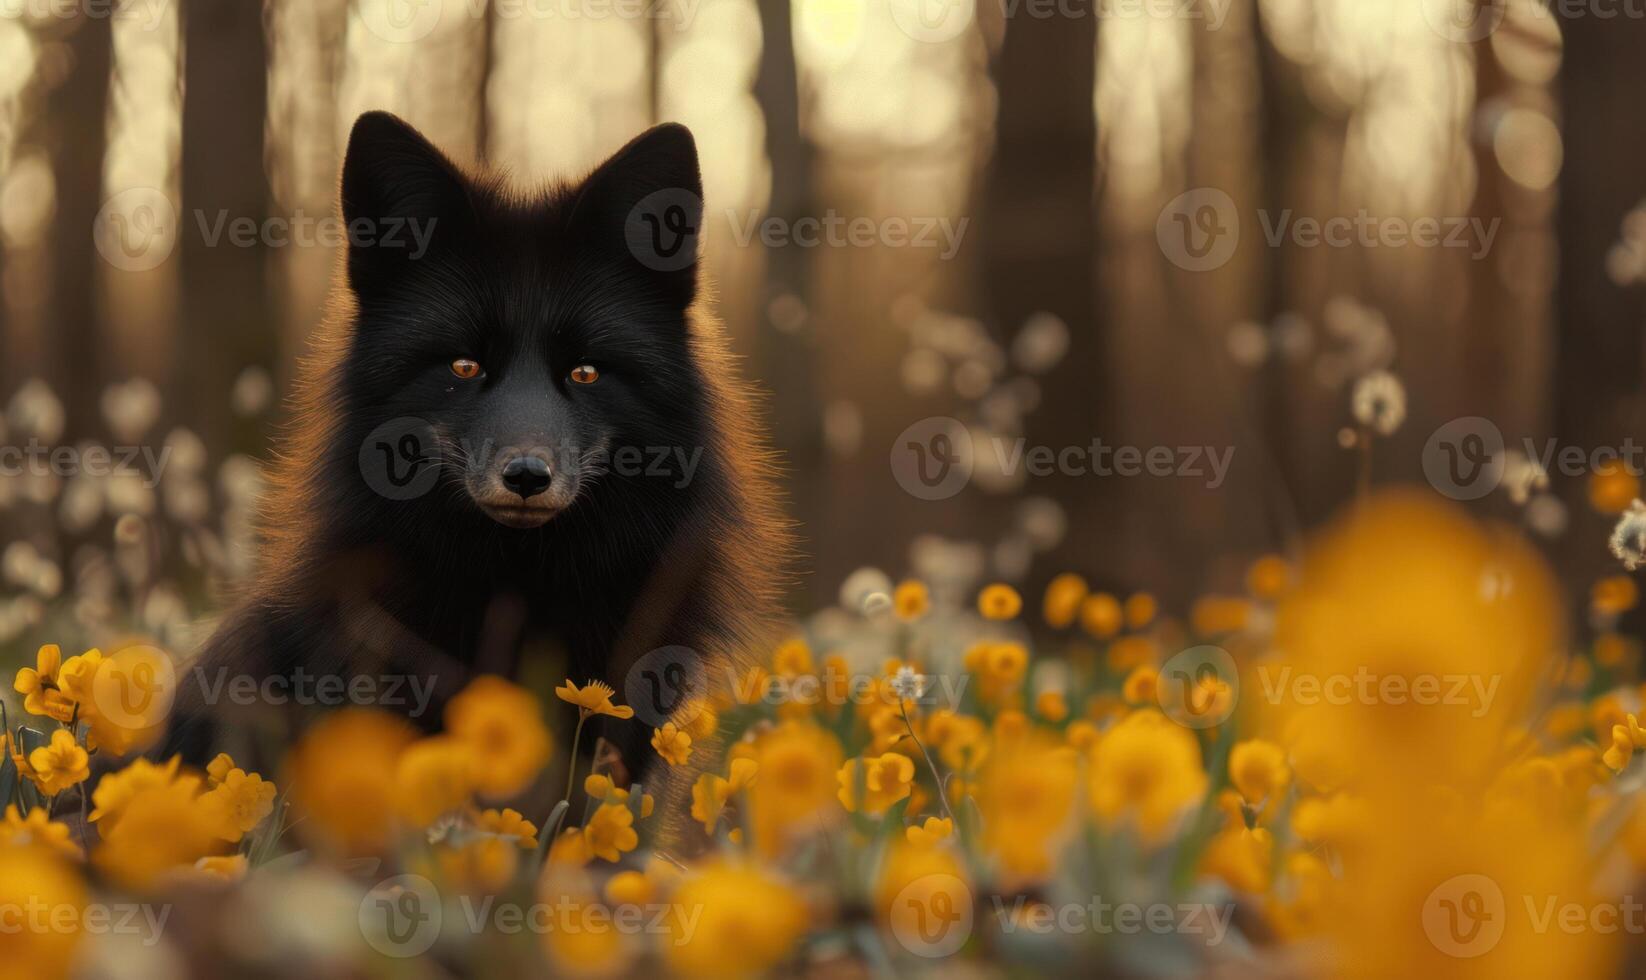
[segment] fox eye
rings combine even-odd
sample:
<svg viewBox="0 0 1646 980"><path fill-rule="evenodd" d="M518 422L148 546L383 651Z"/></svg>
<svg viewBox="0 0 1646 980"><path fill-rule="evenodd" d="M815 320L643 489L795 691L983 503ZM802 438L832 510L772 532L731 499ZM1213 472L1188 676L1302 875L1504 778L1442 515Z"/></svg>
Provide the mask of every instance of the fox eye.
<svg viewBox="0 0 1646 980"><path fill-rule="evenodd" d="M579 384L591 384L598 380L599 372L594 366L585 364L574 367L570 373L570 379Z"/></svg>
<svg viewBox="0 0 1646 980"><path fill-rule="evenodd" d="M481 368L477 361L469 359L457 359L451 363L450 368L453 374L460 379L469 380L479 376L481 372Z"/></svg>

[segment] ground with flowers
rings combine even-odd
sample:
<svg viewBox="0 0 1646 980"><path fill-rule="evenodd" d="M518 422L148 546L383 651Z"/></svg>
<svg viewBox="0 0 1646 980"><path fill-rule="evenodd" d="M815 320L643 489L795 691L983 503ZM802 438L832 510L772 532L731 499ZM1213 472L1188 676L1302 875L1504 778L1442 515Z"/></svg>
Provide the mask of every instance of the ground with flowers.
<svg viewBox="0 0 1646 980"><path fill-rule="evenodd" d="M607 685L575 677L542 694L498 677L480 677L446 708L442 732L425 736L394 715L358 707L334 712L303 734L274 772L252 772L223 754L202 771L137 756L163 720L122 708L97 685L157 667L152 646L65 654L50 644L15 675L0 767L0 909L77 909L0 932L0 976L61 977L75 968L330 973L631 975L892 974L929 968L1066 970L1075 962L1143 976L1205 971L1382 976L1415 969L1453 976L1605 975L1630 954L1628 930L1590 927L1623 909L1645 855L1637 646L1611 628L1638 600L1633 578L1617 573L1589 590L1589 639L1572 649L1560 587L1525 541L1425 492L1398 489L1364 497L1294 557L1264 556L1250 564L1246 595L1206 596L1178 618L1147 596L1094 593L1078 575L1062 575L1030 606L1007 584L971 590L858 575L834 608L800 625L754 669L688 704L650 734L661 764L689 774L690 797L660 800L600 759L586 772L571 765L588 719L643 724ZM140 909L128 931L93 922L91 909ZM572 745L556 744L555 711L573 725Z"/></svg>

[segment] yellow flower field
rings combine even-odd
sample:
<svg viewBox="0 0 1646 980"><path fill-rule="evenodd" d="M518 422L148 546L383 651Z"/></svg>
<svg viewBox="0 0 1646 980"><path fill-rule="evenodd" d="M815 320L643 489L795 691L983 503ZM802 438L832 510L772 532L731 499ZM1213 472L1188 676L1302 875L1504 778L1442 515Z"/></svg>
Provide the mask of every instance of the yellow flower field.
<svg viewBox="0 0 1646 980"><path fill-rule="evenodd" d="M958 595L915 581L800 625L757 666L643 734L678 790L631 784L609 753L576 765L587 719L644 724L606 683L571 677L550 693L483 676L447 705L442 731L424 735L394 715L353 707L330 714L263 772L221 754L203 771L140 756L160 718L112 718L92 689L103 663L134 663L122 650L69 655L49 644L15 676L0 779L0 976L46 980L114 957L157 969L191 956L274 974L670 976L891 975L956 965L986 976L1057 968L1077 956L1126 975L1481 976L1595 975L1618 966L1646 923L1628 890L1646 862L1639 647L1611 628L1639 599L1632 579L1618 574L1586 588L1588 641L1568 649L1559 585L1530 546L1431 494L1398 489L1364 497L1295 556L1255 558L1245 595L1205 596L1179 619L1146 594L1108 595L1067 574L1031 602L1005 583ZM572 745L555 744L556 721L575 732ZM1605 485L1602 503L1632 495Z"/></svg>

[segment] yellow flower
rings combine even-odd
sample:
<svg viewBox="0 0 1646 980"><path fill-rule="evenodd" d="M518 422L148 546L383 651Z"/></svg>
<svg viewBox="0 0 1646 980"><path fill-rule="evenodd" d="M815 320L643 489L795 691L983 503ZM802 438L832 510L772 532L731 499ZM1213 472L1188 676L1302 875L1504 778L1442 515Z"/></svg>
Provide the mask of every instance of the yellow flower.
<svg viewBox="0 0 1646 980"><path fill-rule="evenodd" d="M689 978L751 977L766 973L784 959L809 926L806 906L790 887L756 867L724 861L709 864L684 880L670 901L673 908L697 911L695 925L679 914L668 917L671 933L662 945L667 965L674 974Z"/></svg>
<svg viewBox="0 0 1646 980"><path fill-rule="evenodd" d="M1646 747L1646 729L1642 729L1635 714L1628 714L1625 724L1615 725L1612 729L1612 743L1602 756L1603 762L1614 771L1620 771L1628 766L1636 749Z"/></svg>
<svg viewBox="0 0 1646 980"><path fill-rule="evenodd" d="M949 936L949 928L962 929L951 917L975 901L968 882L969 876L961 858L953 848L924 846L894 839L886 849L873 890L873 906L877 916L898 936L922 936L926 942L941 943ZM943 917L933 917L930 912L943 912Z"/></svg>
<svg viewBox="0 0 1646 980"><path fill-rule="evenodd" d="M475 786L483 796L498 798L513 797L528 788L549 760L553 740L542 719L539 701L527 690L493 674L477 677L447 705L443 716L447 733L470 746Z"/></svg>
<svg viewBox="0 0 1646 980"><path fill-rule="evenodd" d="M1125 701L1134 705L1150 704L1156 701L1158 689L1158 671L1152 666L1145 664L1134 667L1123 683L1122 694Z"/></svg>
<svg viewBox="0 0 1646 980"><path fill-rule="evenodd" d="M1237 891L1252 893L1265 893L1270 888L1274 841L1269 831L1262 828L1249 829L1239 823L1220 832L1209 841L1201 858L1201 867L1203 871L1221 878Z"/></svg>
<svg viewBox="0 0 1646 980"><path fill-rule="evenodd" d="M1036 699L1036 712L1043 719L1054 724L1062 722L1068 716L1068 708L1066 700L1062 692L1055 690L1047 690L1041 692Z"/></svg>
<svg viewBox="0 0 1646 980"><path fill-rule="evenodd" d="M844 807L851 812L861 812L877 816L883 813L891 806L909 795L915 773L914 763L909 757L895 753L888 753L875 758L854 758L845 763L838 771L837 777L840 787L837 796ZM859 799L859 779L863 787L862 799Z"/></svg>
<svg viewBox="0 0 1646 980"><path fill-rule="evenodd" d="M976 799L983 816L983 847L998 857L1004 872L1012 880L1041 878L1051 871L1053 858L1068 833L1075 805L1076 753L1068 747L1031 731L1011 742L998 745L977 781Z"/></svg>
<svg viewBox="0 0 1646 980"><path fill-rule="evenodd" d="M916 580L906 580L898 585L893 594L893 607L897 617L906 622L912 622L924 616L929 609L929 593L924 583Z"/></svg>
<svg viewBox="0 0 1646 980"><path fill-rule="evenodd" d="M300 828L348 853L370 852L386 845L392 830L396 796L395 780L401 754L417 735L403 719L373 709L349 708L330 713L308 729L287 761L294 809L305 816Z"/></svg>
<svg viewBox="0 0 1646 980"><path fill-rule="evenodd" d="M614 706L611 701L614 691L610 686L600 680L592 680L580 688L567 679L555 692L560 699L577 706L583 715L606 715L620 719L631 719L634 713L632 708L625 706Z"/></svg>
<svg viewBox="0 0 1646 980"><path fill-rule="evenodd" d="M979 595L977 605L980 614L986 619L998 621L1008 620L1017 616L1021 610L1022 602L1020 595L1011 586L996 582L984 588Z"/></svg>
<svg viewBox="0 0 1646 980"><path fill-rule="evenodd" d="M1640 481L1637 475L1631 473L1621 461L1609 460L1599 465L1589 477L1588 492L1591 505L1598 513L1610 515L1622 513L1640 494Z"/></svg>
<svg viewBox="0 0 1646 980"><path fill-rule="evenodd" d="M663 727L654 730L651 744L661 757L671 765L680 766L686 764L691 753L692 737L677 727L674 722L666 722Z"/></svg>
<svg viewBox="0 0 1646 980"><path fill-rule="evenodd" d="M630 976L636 973L634 959L638 951L631 930L614 927L609 921L601 923L589 918L579 918L581 913L601 911L598 898L587 881L580 878L565 882L547 875L539 887L539 902L546 908L568 910L568 919L563 928L559 919L553 920L553 927L541 930L540 940L548 965L542 975L589 980Z"/></svg>
<svg viewBox="0 0 1646 980"><path fill-rule="evenodd" d="M244 854L201 857L194 865L195 869L213 877L233 882L244 878L249 868L249 860Z"/></svg>
<svg viewBox="0 0 1646 980"><path fill-rule="evenodd" d="M64 857L78 859L81 855L80 847L71 839L71 828L66 824L50 820L44 807L32 808L26 817L21 815L16 805L8 805L0 822L0 848L36 845L46 850Z"/></svg>
<svg viewBox="0 0 1646 980"><path fill-rule="evenodd" d="M633 829L634 815L627 805L616 803L601 804L585 827L583 833L584 845L590 855L611 862L619 861L622 853L634 850L639 844L637 832Z"/></svg>
<svg viewBox="0 0 1646 980"><path fill-rule="evenodd" d="M1236 743L1231 750L1228 763L1230 780L1247 803L1253 806L1261 806L1274 800L1285 790L1290 778L1284 750L1274 743L1259 739L1253 739Z"/></svg>
<svg viewBox="0 0 1646 980"><path fill-rule="evenodd" d="M31 714L48 717L65 724L74 716L74 704L61 691L58 683L62 660L60 647L54 643L40 646L36 656L36 666L20 668L14 680L14 690L24 696L24 710Z"/></svg>
<svg viewBox="0 0 1646 980"><path fill-rule="evenodd" d="M434 870L442 881L448 883L464 894L494 894L504 888L515 878L519 865L521 849L512 842L495 837L472 837L460 843L446 843L435 846L432 852Z"/></svg>
<svg viewBox="0 0 1646 980"><path fill-rule="evenodd" d="M43 908L47 910L83 910L90 897L83 881L62 859L39 848L0 846L0 909L8 910L4 930L0 932L0 976L10 980L39 980L72 976L82 936L79 915L68 920L63 928L28 928L27 910Z"/></svg>
<svg viewBox="0 0 1646 980"><path fill-rule="evenodd" d="M702 774L693 786L691 817L703 823L706 834L712 834L726 803L731 796L753 783L758 772L758 763L750 759L738 758L730 762L729 779L710 773Z"/></svg>
<svg viewBox="0 0 1646 980"><path fill-rule="evenodd" d="M973 716L960 714L947 708L933 714L927 725L927 740L937 748L939 757L947 768L959 772L974 772L988 755L988 731L981 720Z"/></svg>
<svg viewBox="0 0 1646 980"><path fill-rule="evenodd" d="M255 773L249 774L235 767L225 775L219 784L201 797L200 802L219 822L219 835L228 842L237 842L272 812L277 791L275 785Z"/></svg>
<svg viewBox="0 0 1646 980"><path fill-rule="evenodd" d="M1298 800L1291 813L1290 822L1293 833L1303 841L1331 846L1339 851L1351 850L1363 843L1377 830L1374 816L1364 802L1346 793L1339 793L1326 797L1308 797Z"/></svg>
<svg viewBox="0 0 1646 980"><path fill-rule="evenodd" d="M47 796L55 796L63 790L84 780L90 775L88 753L76 741L73 735L66 729L58 729L53 732L48 745L37 748L29 756L29 765L33 772L33 778L41 793Z"/></svg>
<svg viewBox="0 0 1646 980"><path fill-rule="evenodd" d="M1292 571L1287 561L1280 556L1271 554L1259 558L1252 563L1246 574L1246 586L1251 595L1259 599L1271 601L1279 598L1289 586Z"/></svg>
<svg viewBox="0 0 1646 980"><path fill-rule="evenodd" d="M1157 603L1154 597L1145 591L1132 594L1126 600L1124 606L1124 614L1127 626L1134 630L1143 628L1153 621L1157 613Z"/></svg>
<svg viewBox="0 0 1646 980"><path fill-rule="evenodd" d="M199 803L200 778L193 775L158 785L150 785L136 792L125 804L117 823L107 828L92 859L102 871L124 887L142 891L156 886L165 875L190 869L202 857L216 854L220 849L220 820Z"/></svg>
<svg viewBox="0 0 1646 980"><path fill-rule="evenodd" d="M1591 606L1598 613L1605 615L1620 615L1636 606L1639 596L1639 591L1632 577L1623 573L1606 577L1596 581L1591 590Z"/></svg>
<svg viewBox="0 0 1646 980"><path fill-rule="evenodd" d="M568 828L551 844L547 859L549 865L562 867L577 867L587 864L592 858L579 828Z"/></svg>
<svg viewBox="0 0 1646 980"><path fill-rule="evenodd" d="M1071 723L1065 730L1065 738L1070 746L1083 753L1088 752L1093 749L1101 738L1101 731L1096 725L1089 721L1082 719Z"/></svg>
<svg viewBox="0 0 1646 980"><path fill-rule="evenodd" d="M1205 796L1208 779L1202 765L1199 743L1191 732L1171 722L1154 709L1134 711L1104 735L1094 751L1090 780L1091 803L1096 814L1111 827L1127 819L1135 826L1142 842L1148 846L1163 842L1182 813Z"/></svg>
<svg viewBox="0 0 1646 980"><path fill-rule="evenodd" d="M776 674L790 677L812 673L813 663L811 652L804 640L797 638L791 638L778 646L773 655L773 669Z"/></svg>
<svg viewBox="0 0 1646 980"><path fill-rule="evenodd" d="M1055 577L1048 585L1043 598L1042 614L1047 624L1057 629L1066 628L1074 622L1089 592L1089 587L1081 576L1071 573L1064 573Z"/></svg>
<svg viewBox="0 0 1646 980"><path fill-rule="evenodd" d="M475 766L470 746L450 736L435 736L415 742L400 755L395 777L398 812L415 827L427 827L443 815L465 807L476 786Z"/></svg>
<svg viewBox="0 0 1646 980"><path fill-rule="evenodd" d="M761 736L753 747L760 777L748 790L749 817L755 846L765 856L774 857L782 852L792 838L820 829L839 810L835 808L837 787L836 774L843 762L840 744L831 733L809 722L786 721Z"/></svg>
<svg viewBox="0 0 1646 980"><path fill-rule="evenodd" d="M656 892L653 883L643 872L630 870L616 874L606 883L605 894L608 902L613 905L644 905L651 902Z"/></svg>
<svg viewBox="0 0 1646 980"><path fill-rule="evenodd" d="M1081 625L1092 636L1099 639L1107 639L1117 635L1123 623L1123 612L1121 604L1114 596L1107 593L1092 593L1082 602L1080 613Z"/></svg>
<svg viewBox="0 0 1646 980"><path fill-rule="evenodd" d="M927 847L934 846L953 834L953 822L948 818L928 817L922 825L907 827L905 833L907 841L912 845Z"/></svg>
<svg viewBox="0 0 1646 980"><path fill-rule="evenodd" d="M220 753L206 766L207 786L213 788L221 784L227 777L229 773L237 768L232 758L226 753Z"/></svg>
<svg viewBox="0 0 1646 980"><path fill-rule="evenodd" d="M713 737L718 730L719 718L713 707L704 698L694 698L683 705L677 717L681 728L696 742L703 742Z"/></svg>
<svg viewBox="0 0 1646 980"><path fill-rule="evenodd" d="M176 755L162 764L156 764L145 758L136 759L122 770L106 774L99 780L91 798L93 806L88 821L98 823L101 835L107 837L132 799L150 789L181 785L190 796L199 789L199 776L180 771L180 760Z"/></svg>
<svg viewBox="0 0 1646 980"><path fill-rule="evenodd" d="M511 808L499 809L486 809L474 815L474 826L480 831L508 838L514 838L520 849L535 850L538 845L536 826L519 812Z"/></svg>

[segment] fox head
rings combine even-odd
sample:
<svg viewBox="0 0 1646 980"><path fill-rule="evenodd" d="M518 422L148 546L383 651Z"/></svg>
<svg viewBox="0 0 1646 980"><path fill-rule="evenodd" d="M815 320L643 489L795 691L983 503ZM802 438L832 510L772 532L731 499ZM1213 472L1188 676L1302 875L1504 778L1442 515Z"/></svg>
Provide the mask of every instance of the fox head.
<svg viewBox="0 0 1646 980"><path fill-rule="evenodd" d="M698 160L691 132L679 125L659 125L633 140L581 181L524 194L464 172L405 122L375 111L359 118L350 136L340 185L347 236L346 284L354 299L354 324L340 366L341 407L366 485L389 499L416 499L515 530L541 527L599 494L603 485L620 481L658 494L684 489L704 442L705 385L693 353L687 316L698 290L697 241L703 206Z"/></svg>

